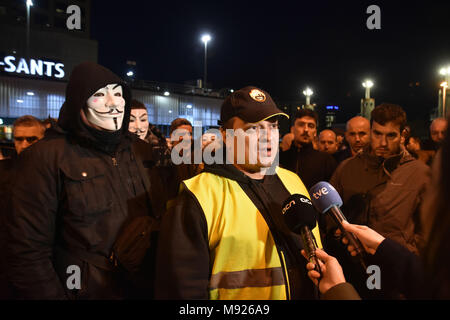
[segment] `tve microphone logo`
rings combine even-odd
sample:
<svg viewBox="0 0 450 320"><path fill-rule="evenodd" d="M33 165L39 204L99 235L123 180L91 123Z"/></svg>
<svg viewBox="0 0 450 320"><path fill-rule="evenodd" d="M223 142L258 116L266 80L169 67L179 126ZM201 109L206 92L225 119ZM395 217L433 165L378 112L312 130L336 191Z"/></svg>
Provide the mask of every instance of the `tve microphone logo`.
<svg viewBox="0 0 450 320"><path fill-rule="evenodd" d="M328 194L329 192L327 188L328 187L322 187L322 188L318 190L319 191L313 193L312 196L316 199L320 199L320 197L321 197Z"/></svg>

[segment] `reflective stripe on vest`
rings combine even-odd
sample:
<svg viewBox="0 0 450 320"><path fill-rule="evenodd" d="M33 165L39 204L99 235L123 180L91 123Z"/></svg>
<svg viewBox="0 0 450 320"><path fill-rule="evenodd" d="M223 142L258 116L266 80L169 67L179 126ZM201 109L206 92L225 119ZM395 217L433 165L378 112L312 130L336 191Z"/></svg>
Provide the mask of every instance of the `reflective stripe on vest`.
<svg viewBox="0 0 450 320"><path fill-rule="evenodd" d="M209 293L210 299L233 299L262 300L266 299L285 300L287 281L286 272L283 268L278 251L271 233L264 218L250 199L236 181L219 176L209 172L205 172L183 182L185 187L196 197L203 211L207 222L211 267L211 276L209 286ZM298 176L294 173L278 167L276 173L290 194L297 193L309 197L308 192ZM321 248L319 232L317 225L313 232Z"/></svg>

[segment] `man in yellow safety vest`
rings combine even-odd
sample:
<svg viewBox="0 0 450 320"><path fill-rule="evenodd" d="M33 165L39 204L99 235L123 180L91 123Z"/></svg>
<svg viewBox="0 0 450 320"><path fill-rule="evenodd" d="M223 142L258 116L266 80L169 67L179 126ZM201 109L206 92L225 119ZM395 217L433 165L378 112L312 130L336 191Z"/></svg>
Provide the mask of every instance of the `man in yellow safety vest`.
<svg viewBox="0 0 450 320"><path fill-rule="evenodd" d="M278 300L293 299L314 299L314 289L306 275L306 261L300 253L302 246L300 237L291 232L283 220L282 211L283 202L292 194L301 194L309 198L307 190L296 173L277 167L279 139L278 117L289 117L280 111L268 93L255 87L246 87L229 95L222 105L221 114L222 158L216 144L215 156L222 160L205 166L204 172L188 180L183 181L180 192L175 202L163 219L158 242L155 295L156 299L240 299L251 300L274 299ZM321 248L318 226L312 231Z"/></svg>

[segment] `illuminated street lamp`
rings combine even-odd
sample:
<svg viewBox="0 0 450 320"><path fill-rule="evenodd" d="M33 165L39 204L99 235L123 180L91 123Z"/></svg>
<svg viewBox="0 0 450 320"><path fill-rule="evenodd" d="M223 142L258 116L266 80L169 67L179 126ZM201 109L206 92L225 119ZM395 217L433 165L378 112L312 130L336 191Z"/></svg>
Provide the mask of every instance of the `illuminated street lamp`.
<svg viewBox="0 0 450 320"><path fill-rule="evenodd" d="M34 5L33 4L32 0L28 0L26 1L27 11L27 24L26 43L26 48L27 52L26 53L28 58L30 55L30 7Z"/></svg>
<svg viewBox="0 0 450 320"><path fill-rule="evenodd" d="M204 83L203 87L206 88L207 82L207 45L210 40L211 40L211 36L208 34L204 34L201 38L201 40L204 44L204 80L203 78Z"/></svg>
<svg viewBox="0 0 450 320"><path fill-rule="evenodd" d="M450 75L450 66L442 68L441 68L439 73L444 76Z"/></svg>
<svg viewBox="0 0 450 320"><path fill-rule="evenodd" d="M439 73L444 77L444 81L448 83L450 83L450 65L445 67L444 67L440 69Z"/></svg>
<svg viewBox="0 0 450 320"><path fill-rule="evenodd" d="M374 85L374 84L371 80L367 80L362 84L365 89L366 87L365 98L366 99L370 99L370 90Z"/></svg>
<svg viewBox="0 0 450 320"><path fill-rule="evenodd" d="M303 91L303 93L306 97L306 105L309 106L310 104L310 98L313 94L313 91L308 87L309 88L305 88L307 89Z"/></svg>
<svg viewBox="0 0 450 320"><path fill-rule="evenodd" d="M374 82L370 80L366 79L362 84L362 86L366 89L365 92L365 98L361 100L361 116L367 119L370 119L371 115L371 113L375 107L375 101L374 99L370 97L370 91L373 86L374 86Z"/></svg>

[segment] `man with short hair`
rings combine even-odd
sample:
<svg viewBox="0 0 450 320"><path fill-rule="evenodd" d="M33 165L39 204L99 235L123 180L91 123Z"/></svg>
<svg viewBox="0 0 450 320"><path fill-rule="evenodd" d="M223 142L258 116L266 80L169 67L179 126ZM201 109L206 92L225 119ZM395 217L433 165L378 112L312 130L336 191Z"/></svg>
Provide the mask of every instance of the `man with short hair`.
<svg viewBox="0 0 450 320"><path fill-rule="evenodd" d="M185 139L191 140L192 142L192 137L193 127L190 121L184 118L176 118L171 122L169 134L170 134L171 143L172 147L173 148L180 143Z"/></svg>
<svg viewBox="0 0 450 320"><path fill-rule="evenodd" d="M290 149L284 152L280 152L280 166L297 173L308 189L318 182L323 181L328 181L336 168L337 164L334 158L329 154L315 150L313 146L313 141L317 135L318 119L317 113L308 109L301 109L295 116L291 132L295 135Z"/></svg>
<svg viewBox="0 0 450 320"><path fill-rule="evenodd" d="M441 146L447 133L447 120L444 118L437 118L432 121L432 122L430 126L430 139L424 142L423 150L430 150L437 151Z"/></svg>
<svg viewBox="0 0 450 320"><path fill-rule="evenodd" d="M30 115L26 115L19 118L14 122L13 127L14 144L17 154L20 154L24 150L44 137L45 129L46 129L40 120Z"/></svg>
<svg viewBox="0 0 450 320"><path fill-rule="evenodd" d="M338 145L337 136L334 131L327 129L325 129L320 133L319 138L319 150L328 154L333 155L338 151Z"/></svg>
<svg viewBox="0 0 450 320"><path fill-rule="evenodd" d="M356 155L369 145L370 139L370 122L365 118L360 116L356 116L348 121L346 127L345 138L349 146L350 147L346 149L337 153L336 156L338 163L340 163L346 159L352 157Z"/></svg>
<svg viewBox="0 0 450 320"><path fill-rule="evenodd" d="M203 170L203 163L194 163L194 142L192 137L193 127L190 121L184 118L176 118L171 122L169 134L170 134L171 148L171 170L169 175L169 179L167 183L168 197L169 201L177 196L181 182L190 178L191 178L199 173ZM182 162L179 164L174 164L174 158L182 158Z"/></svg>
<svg viewBox="0 0 450 320"><path fill-rule="evenodd" d="M163 220L158 245L156 298L163 299L263 300L308 299L314 298L313 289L305 277L305 263L299 253L302 247L298 237L290 232L282 217L282 204L293 192L309 197L308 192L296 174L276 166L279 137L277 116L286 116L280 111L267 92L254 87L246 87L231 94L223 103L221 111L222 140L226 144L223 151L226 164L205 165L204 172L182 183L182 188L175 205ZM313 231L320 246L320 238L316 227Z"/></svg>
<svg viewBox="0 0 450 320"><path fill-rule="evenodd" d="M353 157L346 160L340 164L330 181L339 193L344 203L343 211L349 222L368 226L384 236L397 242L416 254L422 244L422 234L419 211L423 196L430 179L430 168L410 155L402 146L402 133L406 123L406 115L403 109L397 105L384 103L376 107L371 114L371 120L370 141L368 147L364 148ZM387 293L382 290L378 292L368 290L366 285L367 274L358 264L352 263L347 251L336 237L335 233L336 227L334 222L327 218L326 223L327 232L326 243L328 250L344 264L344 270L363 298L391 299L399 296L395 293Z"/></svg>
<svg viewBox="0 0 450 320"><path fill-rule="evenodd" d="M8 203L10 195L11 187L14 181L14 168L17 164L17 160L15 154L10 158L0 159L0 233L0 251L5 253L6 237L6 216ZM21 154L26 149L40 140L44 137L45 127L40 120L30 115L25 115L14 121L13 128L13 133L14 145L17 155ZM7 280L5 265L5 259L0 260L0 299L12 299L10 287Z"/></svg>
<svg viewBox="0 0 450 320"><path fill-rule="evenodd" d="M330 181L340 194L347 209L346 214L350 222L369 226L384 236L395 240L413 252L417 252L421 243L420 226L417 214L423 193L429 180L429 169L426 165L412 157L401 145L402 134L406 121L406 114L400 106L392 104L382 104L373 110L371 118L371 135L369 147L352 158L345 160L337 169ZM361 208L362 200L367 201L367 207Z"/></svg>

